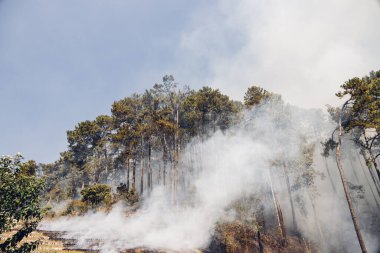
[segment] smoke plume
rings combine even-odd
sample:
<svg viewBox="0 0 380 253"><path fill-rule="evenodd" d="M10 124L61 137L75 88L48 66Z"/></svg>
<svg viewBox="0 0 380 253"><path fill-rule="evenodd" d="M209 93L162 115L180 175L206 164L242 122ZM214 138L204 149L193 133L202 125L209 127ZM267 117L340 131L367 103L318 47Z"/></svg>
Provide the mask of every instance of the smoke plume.
<svg viewBox="0 0 380 253"><path fill-rule="evenodd" d="M122 204L118 204L108 213L90 213L84 216L64 218L43 223L40 228L57 231L65 231L66 237L78 239L78 244L83 247L99 248L103 252L118 252L124 249L141 247L157 249L182 250L204 249L209 244L216 222L225 219L231 219L231 213L226 211L231 204L248 193L260 193L265 189L269 189L271 180L279 196L287 226L291 227L291 212L283 172L277 169L273 164L280 158L297 161L305 154L304 147L314 147L312 154L313 162L312 167L315 175L304 175L304 170L289 169L291 185L310 176L314 181L313 187L293 189L295 198L304 200L300 202L295 201L295 213L302 236L317 244L327 252L333 249L359 249L333 158L324 159L321 155L320 144L334 129L334 124L327 119L327 115L318 110L305 110L290 106L269 105L253 112L246 112L242 123L225 132L218 131L205 141L195 140L182 150L179 169L182 180L174 197L170 185L156 187L144 200L141 207L135 212L129 212ZM362 184L368 175L366 171L356 170L361 158L355 158L351 166L347 156L344 160L348 178L355 184ZM360 217L367 211L373 210L377 196L371 194L369 189L365 189L363 199L358 199L356 203ZM372 218L360 219L370 251L376 251L376 240L366 225ZM264 203L267 207L266 212L274 212L273 201L269 199ZM96 247L90 244L95 240L100 240ZM346 145L345 149L355 151L353 147ZM353 171L360 175L355 180ZM274 170L274 175L271 179L270 169Z"/></svg>

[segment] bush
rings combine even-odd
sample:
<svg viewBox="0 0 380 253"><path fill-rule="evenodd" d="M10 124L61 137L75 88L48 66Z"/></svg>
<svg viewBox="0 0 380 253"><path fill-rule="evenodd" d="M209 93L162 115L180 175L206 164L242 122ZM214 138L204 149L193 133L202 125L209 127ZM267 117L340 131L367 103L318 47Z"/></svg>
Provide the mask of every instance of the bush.
<svg viewBox="0 0 380 253"><path fill-rule="evenodd" d="M107 205L111 204L112 201L111 188L109 185L103 184L95 184L89 186L85 188L81 191L82 199L82 201L92 206L92 207L96 207L104 204Z"/></svg>
<svg viewBox="0 0 380 253"><path fill-rule="evenodd" d="M72 200L67 206L66 210L62 213L63 216L68 215L80 215L85 213L88 211L88 207L87 203L84 202L80 200Z"/></svg>
<svg viewBox="0 0 380 253"><path fill-rule="evenodd" d="M126 184L121 183L117 188L117 194L116 199L119 200L124 200L128 202L128 204L130 204L132 205L138 202L139 200L139 196L136 190L132 188L133 189L128 190Z"/></svg>
<svg viewBox="0 0 380 253"><path fill-rule="evenodd" d="M14 157L0 157L0 238L6 232L10 231L19 225L18 231L0 243L0 252L29 252L33 250L37 247L38 242L19 243L35 229L42 217L40 206L40 198L44 185L43 180L35 176L33 170L34 162L22 163L22 155L17 155Z"/></svg>

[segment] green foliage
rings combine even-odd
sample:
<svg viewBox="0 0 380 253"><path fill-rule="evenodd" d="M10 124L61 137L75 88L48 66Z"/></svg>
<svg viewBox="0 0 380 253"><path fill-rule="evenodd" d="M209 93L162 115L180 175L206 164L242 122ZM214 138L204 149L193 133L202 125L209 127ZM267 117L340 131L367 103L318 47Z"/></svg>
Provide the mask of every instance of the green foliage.
<svg viewBox="0 0 380 253"><path fill-rule="evenodd" d="M184 111L183 122L183 127L187 129L192 135L201 134L207 134L207 127L209 127L214 131L218 129L224 130L231 126L236 118L236 114L238 113L240 108L227 96L220 93L219 89L213 89L209 87L204 87L196 92L192 92L183 102L182 107Z"/></svg>
<svg viewBox="0 0 380 253"><path fill-rule="evenodd" d="M141 175L136 170L141 168L141 160L145 159L144 164L144 170L148 175L148 188L152 187L152 175L157 173L152 170L161 170L162 174L157 181L165 182L168 171L178 163L179 152L189 143L194 136L204 139L209 137L211 133L220 130L225 130L239 122L244 107L242 103L232 100L217 89L205 87L197 91L191 90L186 86L180 88L171 75L165 75L161 82L141 94L134 94L114 102L111 108L111 116L101 115L94 120L88 120L77 124L73 130L67 131L68 150L61 153L60 159L54 163L42 165L42 173L47 177L46 200L50 203L79 198L80 189L92 184L108 183L118 178L126 176L126 179L132 179L132 187L126 182L127 188L128 202L132 203L139 200L139 192L129 190L136 185L136 175ZM265 91L266 96L277 97L273 94ZM129 174L125 175L128 167Z"/></svg>
<svg viewBox="0 0 380 253"><path fill-rule="evenodd" d="M337 115L341 120L342 126L346 133L350 133L356 143L364 150L363 155L368 165L371 166L372 163L375 168L379 179L380 179L380 171L377 165L376 159L380 156L380 71L372 72L369 75L362 78L355 77L347 81L341 86L342 90L336 94L339 98L348 97L342 108L338 113L331 110L329 111L332 116Z"/></svg>
<svg viewBox="0 0 380 253"><path fill-rule="evenodd" d="M249 87L244 96L244 104L247 108L251 108L251 107L260 105L260 104L275 100L281 100L281 96L277 94L273 93L270 92L258 86L253 86Z"/></svg>
<svg viewBox="0 0 380 253"><path fill-rule="evenodd" d="M355 77L351 79L346 82L341 86L342 90L336 94L340 99L347 95L350 96L346 102L351 115L349 122L346 127L346 130L349 130L355 127L367 128L371 128L376 129L377 132L380 132L380 71L375 72L371 72L370 76L366 76L362 78Z"/></svg>
<svg viewBox="0 0 380 253"><path fill-rule="evenodd" d="M78 166L82 166L85 162L88 156L92 155L93 151L93 147L97 146L97 142L101 139L100 132L101 134L101 128L93 121L85 121L79 123L75 128L75 129L71 131L67 131L67 138L69 145L69 149L72 153L73 160Z"/></svg>
<svg viewBox="0 0 380 253"><path fill-rule="evenodd" d="M40 194L43 188L44 184L43 180L33 175L33 168L35 168L35 162L28 162L23 164L21 154L14 157L0 157L0 234L7 232L16 227L16 225L20 226L15 234L6 239L0 246L0 252L29 252L36 248L38 242L24 243L20 245L20 241L31 233L36 227L42 216L40 206Z"/></svg>
<svg viewBox="0 0 380 253"><path fill-rule="evenodd" d="M111 188L109 185L101 184L96 184L88 186L81 191L82 199L82 201L94 207L98 206L102 204L110 204L112 201Z"/></svg>

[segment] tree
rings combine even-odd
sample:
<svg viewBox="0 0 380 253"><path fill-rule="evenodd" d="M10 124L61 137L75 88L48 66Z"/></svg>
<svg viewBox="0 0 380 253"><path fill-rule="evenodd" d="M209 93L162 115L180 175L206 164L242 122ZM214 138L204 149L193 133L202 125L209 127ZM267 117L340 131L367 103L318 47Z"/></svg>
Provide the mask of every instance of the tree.
<svg viewBox="0 0 380 253"><path fill-rule="evenodd" d="M338 126L334 131L330 140L324 143L325 149L324 154L328 154L329 150L335 148L336 161L343 187L346 199L357 236L362 252L367 252L367 251L353 204L348 183L345 176L341 160L341 147L344 133L348 133L352 136L354 141L362 148L363 154L366 152L369 154L369 158L365 156L369 170L371 171L371 164L375 167L379 180L380 178L380 173L377 167L376 159L380 154L379 146L380 138L380 71L375 72L371 72L369 76L361 78L356 77L349 80L340 86L343 90L336 94L340 99L349 94L349 98L344 103L341 109L329 107L329 112L333 120L337 122ZM338 140L334 142L334 133L338 131ZM368 134L369 131L373 131L372 134Z"/></svg>
<svg viewBox="0 0 380 253"><path fill-rule="evenodd" d="M22 155L17 155L14 157L0 157L0 234L7 232L19 225L21 226L16 233L0 244L0 252L30 252L36 248L39 242L19 243L26 237L35 230L42 217L40 206L40 194L44 187L44 183L42 179L36 177L30 168L34 167L34 162L21 163Z"/></svg>
<svg viewBox="0 0 380 253"><path fill-rule="evenodd" d="M343 186L344 191L348 205L352 219L361 249L363 253L366 253L367 251L364 241L356 215L352 202L352 199L350 193L348 184L345 178L340 156L341 155L340 150L341 145L342 141L342 128L341 119L339 120L338 131L338 140L336 148L336 157L337 165L341 179Z"/></svg>
<svg viewBox="0 0 380 253"><path fill-rule="evenodd" d="M95 154L94 153L95 148L101 139L101 128L97 125L95 121L88 121L81 122L76 126L74 130L67 131L67 138L69 145L69 151L72 156L72 160L75 165L78 166L82 173L82 190L85 185L88 185L90 180L89 175L88 166L86 171L85 165L89 157Z"/></svg>
<svg viewBox="0 0 380 253"><path fill-rule="evenodd" d="M109 160L108 148L113 124L112 119L113 118L107 115L101 115L96 118L94 122L99 128L97 134L99 138L95 145L95 152L96 156L102 163L97 165L99 166L98 167L96 171L96 175L95 175L98 180L94 181L98 182L100 177L101 179L103 173L105 177L105 180L108 175L109 165L110 161ZM104 168L104 171L102 171L102 168Z"/></svg>
<svg viewBox="0 0 380 253"><path fill-rule="evenodd" d="M362 148L364 156L370 168L372 164L376 171L378 180L380 180L380 171L377 163L377 159L380 155L380 71L372 72L369 75L362 78L355 77L347 81L341 86L342 90L336 94L340 99L347 95L350 97L345 101L344 111L345 115L342 115L342 120L341 124L344 131L350 133L354 137L354 141Z"/></svg>
<svg viewBox="0 0 380 253"><path fill-rule="evenodd" d="M190 93L183 102L182 106L184 111L181 123L181 127L186 129L192 136L201 135L205 136L209 133L209 129L214 132L219 129L225 130L234 123L236 116L239 112L239 108L228 96L221 94L219 90L208 87L204 87L198 91Z"/></svg>
<svg viewBox="0 0 380 253"><path fill-rule="evenodd" d="M119 101L114 102L111 109L114 125L114 129L116 133L112 135L112 140L116 143L122 148L121 155L125 160L128 170L129 168L129 160L133 158L132 169L133 176L132 181L132 188L136 188L136 161L138 154L138 148L140 143L141 137L139 133L139 129L141 106L141 99L139 95L135 94L131 97L127 97ZM129 172L128 175L129 178Z"/></svg>
<svg viewBox="0 0 380 253"><path fill-rule="evenodd" d="M271 93L264 89L258 86L253 86L249 87L244 96L244 105L248 108L261 104L264 101L270 98L271 97Z"/></svg>

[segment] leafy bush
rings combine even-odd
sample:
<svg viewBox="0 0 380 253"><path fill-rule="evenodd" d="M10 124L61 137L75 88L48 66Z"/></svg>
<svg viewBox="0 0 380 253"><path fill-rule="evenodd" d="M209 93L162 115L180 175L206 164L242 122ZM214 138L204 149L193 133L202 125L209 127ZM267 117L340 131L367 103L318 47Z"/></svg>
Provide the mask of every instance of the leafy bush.
<svg viewBox="0 0 380 253"><path fill-rule="evenodd" d="M18 154L14 157L0 157L0 235L13 229L18 226L17 232L8 238L0 244L0 252L30 252L37 247L38 241L26 243L19 243L35 229L42 217L40 206L40 194L44 186L43 180L35 176L33 168L34 162L22 163L22 156Z"/></svg>
<svg viewBox="0 0 380 253"><path fill-rule="evenodd" d="M103 184L96 184L88 186L81 191L82 199L82 201L94 207L104 204L109 205L112 201L111 188L109 185Z"/></svg>

